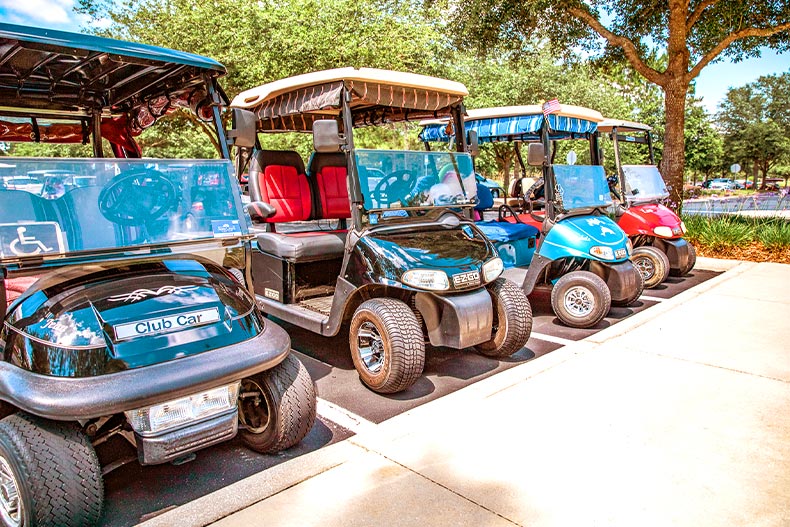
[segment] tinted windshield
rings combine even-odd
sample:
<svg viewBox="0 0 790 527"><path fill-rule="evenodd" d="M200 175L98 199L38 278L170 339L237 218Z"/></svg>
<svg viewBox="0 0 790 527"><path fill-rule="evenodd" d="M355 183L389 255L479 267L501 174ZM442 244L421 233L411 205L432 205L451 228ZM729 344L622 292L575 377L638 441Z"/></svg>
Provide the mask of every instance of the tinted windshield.
<svg viewBox="0 0 790 527"><path fill-rule="evenodd" d="M437 206L470 205L476 202L476 181L471 156L462 153L373 150L356 150L356 162L366 210L402 208L419 208Z"/></svg>
<svg viewBox="0 0 790 527"><path fill-rule="evenodd" d="M623 165L622 167L625 178L625 187L624 191L626 199L633 202L640 201L653 201L663 199L669 196L665 183L660 173L655 165Z"/></svg>
<svg viewBox="0 0 790 527"><path fill-rule="evenodd" d="M596 207L606 207L612 204L604 169L602 166L577 165L553 165L553 168L561 198L562 208L566 211L577 209Z"/></svg>
<svg viewBox="0 0 790 527"><path fill-rule="evenodd" d="M119 248L130 248L172 242L240 236L248 231L237 185L232 177L232 165L226 160L177 160L41 159L6 158L14 175L4 180L0 192L0 257L4 261L86 251L103 251Z"/></svg>

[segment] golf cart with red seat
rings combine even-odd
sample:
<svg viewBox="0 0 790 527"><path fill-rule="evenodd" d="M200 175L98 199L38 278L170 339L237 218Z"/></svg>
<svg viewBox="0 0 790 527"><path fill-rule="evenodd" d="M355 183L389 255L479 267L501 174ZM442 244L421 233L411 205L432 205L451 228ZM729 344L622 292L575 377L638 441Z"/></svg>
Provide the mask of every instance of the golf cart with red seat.
<svg viewBox="0 0 790 527"><path fill-rule="evenodd" d="M307 371L290 352L289 335L259 312L251 288L242 282L249 265L249 228L229 154L229 135L236 144L254 144L255 131L245 112L236 112L234 130L225 134L219 110L226 101L217 82L225 67L208 58L166 49L79 34L0 24L0 142L86 143L94 156L80 159L4 157L4 171L21 176L42 171L67 177L72 184L54 193L35 186L0 189L0 347L0 522L4 525L86 526L99 523L103 504L103 476L130 461L152 464L188 459L194 451L240 436L252 450L274 453L300 442L315 420L315 390ZM222 159L204 160L139 159L141 151L134 137L164 114L181 107L213 126ZM200 199L205 214L198 223L187 217ZM205 206L206 186L219 206ZM110 145L116 158L104 157L103 140Z"/></svg>
<svg viewBox="0 0 790 527"><path fill-rule="evenodd" d="M360 149L355 146L354 128L446 116L460 125L466 88L460 83L420 75L364 68L344 68L291 77L240 93L230 106L253 111L257 115L259 132L312 132L314 149L307 167L297 152L242 148L238 160L248 159L251 204L258 229L257 248L252 257L252 280L264 312L324 336L336 335L344 322L350 322L349 341L353 362L363 383L375 392L392 393L407 389L419 378L425 365L425 343L458 349L473 347L483 355L500 358L512 355L526 345L531 329L531 310L525 294L514 284L501 278L502 264L492 244L471 221L476 189L472 160L462 141L455 152L434 153L418 151Z"/></svg>
<svg viewBox="0 0 790 527"><path fill-rule="evenodd" d="M630 245L624 233L605 213L612 204L602 166L555 163L558 141L577 139L588 141L603 117L595 110L562 104L551 113L545 115L540 105L475 109L469 110L465 122L465 132L476 136L479 142L511 142L525 175L528 169L521 154L520 143L528 143L528 164L541 169L543 182L532 189L524 188L518 206L500 205L497 221L482 223L483 228L497 237L498 246L511 247L515 254L512 265L505 272L506 276L520 284L528 295L539 285L550 286L552 310L564 325L586 328L597 325L609 311L611 305L628 306L640 296L643 288L640 275L628 260ZM425 122L421 137L425 143L456 141L459 133L450 138L446 122ZM538 243L536 250L528 232L524 232L524 226L531 226ZM521 230L508 232L508 223L518 226Z"/></svg>
<svg viewBox="0 0 790 527"><path fill-rule="evenodd" d="M634 247L631 260L644 276L646 289L656 287L670 276L683 276L692 270L696 262L696 252L693 246L682 237L686 232L685 226L676 213L662 203L670 196L665 183L655 164L650 125L614 119L607 119L599 124L597 135L611 139L613 143L616 175L609 178L610 188L619 201L616 211L618 225L626 232ZM646 145L649 163L645 165L622 164L622 147L623 143Z"/></svg>

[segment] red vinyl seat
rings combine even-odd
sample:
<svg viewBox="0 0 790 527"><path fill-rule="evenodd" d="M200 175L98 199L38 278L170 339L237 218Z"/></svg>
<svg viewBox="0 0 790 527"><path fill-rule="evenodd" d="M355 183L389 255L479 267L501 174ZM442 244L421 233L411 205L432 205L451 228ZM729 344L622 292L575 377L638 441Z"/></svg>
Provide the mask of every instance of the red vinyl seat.
<svg viewBox="0 0 790 527"><path fill-rule="evenodd" d="M307 173L315 180L315 189L318 199L316 204L319 210L315 211L314 217L324 219L347 219L351 217L351 213L347 182L347 165L345 153L335 153L315 152L311 157Z"/></svg>
<svg viewBox="0 0 790 527"><path fill-rule="evenodd" d="M30 276L28 277L23 277L7 279L4 281L6 292L6 308L15 300L23 294L38 278L38 276Z"/></svg>

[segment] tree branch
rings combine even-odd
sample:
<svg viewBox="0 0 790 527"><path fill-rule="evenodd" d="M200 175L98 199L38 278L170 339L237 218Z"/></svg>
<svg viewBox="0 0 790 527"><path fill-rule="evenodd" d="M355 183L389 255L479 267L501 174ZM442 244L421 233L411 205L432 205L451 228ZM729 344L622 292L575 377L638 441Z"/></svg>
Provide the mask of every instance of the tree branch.
<svg viewBox="0 0 790 527"><path fill-rule="evenodd" d="M626 57L631 65L642 75L651 82L660 86L664 85L664 75L647 65L641 58L636 47L632 41L627 38L615 34L610 31L594 16L587 10L579 7L569 8L569 13L582 21L604 38L612 45L622 48Z"/></svg>
<svg viewBox="0 0 790 527"><path fill-rule="evenodd" d="M741 39L751 37L767 37L783 31L790 30L790 21L770 28L746 28L730 34L722 40L710 51L702 57L698 63L690 70L686 76L686 82L691 82L700 72L703 68L713 60L725 49L734 42Z"/></svg>
<svg viewBox="0 0 790 527"><path fill-rule="evenodd" d="M688 34L693 26L698 21L702 14L705 9L718 3L721 0L704 0L697 6L688 18L686 24L686 33Z"/></svg>

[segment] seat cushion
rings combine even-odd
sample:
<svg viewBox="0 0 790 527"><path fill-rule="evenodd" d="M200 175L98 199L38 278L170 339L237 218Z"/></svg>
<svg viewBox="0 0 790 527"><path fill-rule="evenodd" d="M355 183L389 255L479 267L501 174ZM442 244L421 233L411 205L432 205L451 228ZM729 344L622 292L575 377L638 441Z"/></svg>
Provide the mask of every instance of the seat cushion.
<svg viewBox="0 0 790 527"><path fill-rule="evenodd" d="M329 258L342 256L345 245L346 231L341 230L337 231L315 232L305 232L286 234L271 232L260 233L257 238L258 248L263 252L287 259L298 260L302 259Z"/></svg>
<svg viewBox="0 0 790 527"><path fill-rule="evenodd" d="M515 223L492 221L478 222L476 225L489 239L495 242L501 242L514 241L531 237L538 237L540 232L537 228L531 225L520 223Z"/></svg>

